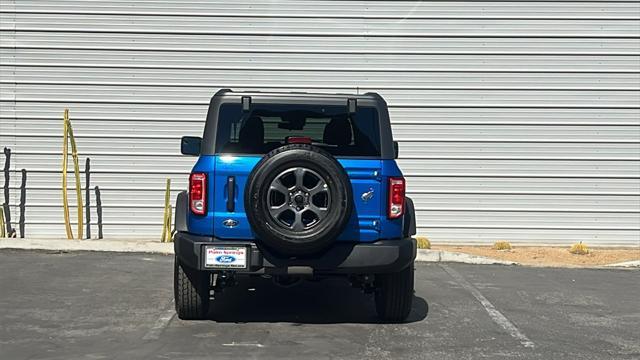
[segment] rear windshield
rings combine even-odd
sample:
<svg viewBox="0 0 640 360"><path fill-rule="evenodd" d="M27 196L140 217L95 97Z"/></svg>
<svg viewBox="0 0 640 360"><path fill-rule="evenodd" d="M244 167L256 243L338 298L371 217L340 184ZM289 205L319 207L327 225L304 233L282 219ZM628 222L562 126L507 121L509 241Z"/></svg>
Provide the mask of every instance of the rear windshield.
<svg viewBox="0 0 640 360"><path fill-rule="evenodd" d="M323 148L334 156L380 156L380 139L377 110L373 107L358 107L357 112L349 115L346 106L266 104L253 104L250 112L243 112L240 104L227 104L220 105L216 143L216 153L245 154L264 154L287 143L288 137L309 137L313 145Z"/></svg>

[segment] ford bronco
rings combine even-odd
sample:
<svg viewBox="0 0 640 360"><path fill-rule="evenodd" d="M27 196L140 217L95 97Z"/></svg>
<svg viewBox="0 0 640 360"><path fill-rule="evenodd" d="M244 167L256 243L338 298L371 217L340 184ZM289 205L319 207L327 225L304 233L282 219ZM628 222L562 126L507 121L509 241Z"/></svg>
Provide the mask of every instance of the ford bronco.
<svg viewBox="0 0 640 360"><path fill-rule="evenodd" d="M189 189L177 195L175 222L175 308L180 319L205 319L218 293L242 276L267 276L281 284L293 284L303 279L320 279L331 276L343 277L374 296L378 316L385 321L404 321L410 313L414 290L415 216L412 200L405 196L405 179L396 163L398 144L393 140L386 102L376 92L359 95L336 94L237 92L225 89L217 92L210 101L203 137L182 137L181 153L198 157L189 177Z"/></svg>

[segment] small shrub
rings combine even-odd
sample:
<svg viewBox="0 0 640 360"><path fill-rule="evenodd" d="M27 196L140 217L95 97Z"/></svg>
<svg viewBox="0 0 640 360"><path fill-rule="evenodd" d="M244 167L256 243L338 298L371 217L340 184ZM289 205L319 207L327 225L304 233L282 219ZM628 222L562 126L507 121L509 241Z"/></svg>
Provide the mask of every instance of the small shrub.
<svg viewBox="0 0 640 360"><path fill-rule="evenodd" d="M417 245L419 249L429 249L431 248L431 244L427 237L421 236L420 237L416 237Z"/></svg>
<svg viewBox="0 0 640 360"><path fill-rule="evenodd" d="M498 241L494 243L493 248L493 249L498 250L511 250L512 248L511 244L509 242L505 241Z"/></svg>
<svg viewBox="0 0 640 360"><path fill-rule="evenodd" d="M582 243L583 242L580 242L576 244L573 244L569 250L570 253L578 255L586 255L590 253L590 251L587 245Z"/></svg>

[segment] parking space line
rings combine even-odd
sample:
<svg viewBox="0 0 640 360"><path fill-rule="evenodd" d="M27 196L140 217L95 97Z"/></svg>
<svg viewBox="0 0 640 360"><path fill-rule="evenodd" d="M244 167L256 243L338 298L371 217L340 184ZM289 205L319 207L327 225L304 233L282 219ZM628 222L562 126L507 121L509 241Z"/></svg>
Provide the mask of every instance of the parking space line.
<svg viewBox="0 0 640 360"><path fill-rule="evenodd" d="M222 346L239 347L255 347L262 348L265 346L262 344L258 343L238 342L233 342L229 343L223 343Z"/></svg>
<svg viewBox="0 0 640 360"><path fill-rule="evenodd" d="M479 290L470 283L458 272L446 265L441 265L439 266L460 284L464 288L472 294L483 306L493 321L504 329L512 337L519 340L524 347L532 348L536 345L526 336L511 322L500 312L495 307Z"/></svg>
<svg viewBox="0 0 640 360"><path fill-rule="evenodd" d="M143 340L157 340L160 336L163 331L168 325L172 319L175 315L174 302L173 298L169 303L164 309L159 317L149 331L143 336Z"/></svg>

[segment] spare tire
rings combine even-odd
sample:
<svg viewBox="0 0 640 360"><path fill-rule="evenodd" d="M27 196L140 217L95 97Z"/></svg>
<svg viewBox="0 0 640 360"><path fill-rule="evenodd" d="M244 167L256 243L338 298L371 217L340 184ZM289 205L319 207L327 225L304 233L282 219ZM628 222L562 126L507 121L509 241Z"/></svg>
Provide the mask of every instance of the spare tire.
<svg viewBox="0 0 640 360"><path fill-rule="evenodd" d="M353 206L351 185L346 172L333 156L320 148L305 144L289 144L271 151L255 166L248 179L244 194L245 208L249 222L258 238L265 246L278 253L289 256L300 256L312 254L326 249L343 230L350 218Z"/></svg>

